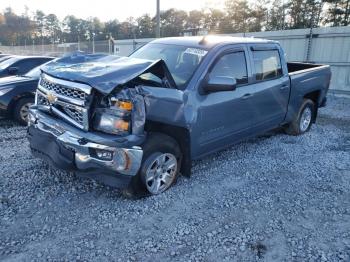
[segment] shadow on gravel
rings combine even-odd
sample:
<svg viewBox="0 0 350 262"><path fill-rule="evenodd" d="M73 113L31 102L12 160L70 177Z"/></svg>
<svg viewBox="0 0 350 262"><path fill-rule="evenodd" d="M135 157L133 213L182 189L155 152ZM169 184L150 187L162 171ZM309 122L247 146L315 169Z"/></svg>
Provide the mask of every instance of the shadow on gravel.
<svg viewBox="0 0 350 262"><path fill-rule="evenodd" d="M9 119L4 118L0 118L0 127L3 128L9 128L17 126L21 126L14 121Z"/></svg>
<svg viewBox="0 0 350 262"><path fill-rule="evenodd" d="M111 187L92 179L81 177L77 175L73 172L68 172L61 170L42 162L45 169L48 174L49 172L48 178L53 178L46 182L48 187L53 186L53 184L59 184L60 187L63 188L68 192L73 195L80 195L80 197L88 198L92 200L97 199L101 201L110 201L114 202L118 200L131 200L136 203L139 198L129 198L124 195L120 189L115 188Z"/></svg>
<svg viewBox="0 0 350 262"><path fill-rule="evenodd" d="M350 132L350 120L345 119L341 119L333 118L329 116L323 115L321 115L317 120L316 124L325 125L332 125L343 130L348 131Z"/></svg>
<svg viewBox="0 0 350 262"><path fill-rule="evenodd" d="M263 244L259 242L258 243L252 244L250 244L250 249L254 252L255 252L259 259L262 259L264 256L267 250L267 249L266 245Z"/></svg>
<svg viewBox="0 0 350 262"><path fill-rule="evenodd" d="M330 150L335 151L337 151L350 152L350 136L346 136L341 140L343 141L339 141L338 145L332 146L331 145Z"/></svg>

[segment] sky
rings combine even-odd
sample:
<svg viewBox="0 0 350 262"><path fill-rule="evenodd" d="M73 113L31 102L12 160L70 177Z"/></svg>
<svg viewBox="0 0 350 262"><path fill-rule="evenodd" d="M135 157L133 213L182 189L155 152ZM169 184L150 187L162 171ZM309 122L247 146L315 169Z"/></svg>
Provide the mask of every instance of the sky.
<svg viewBox="0 0 350 262"><path fill-rule="evenodd" d="M137 17L147 13L153 16L156 12L156 0L0 0L0 11L4 10L7 7L12 7L15 13L22 14L25 12L25 6L29 7L29 16L37 9L42 10L45 14L54 13L62 20L67 15L74 15L80 18L97 17L102 21L106 21L116 19L123 21L132 16ZM161 11L171 8L181 9L186 11L195 10L199 10L206 6L218 8L222 8L225 1L223 0L160 0Z"/></svg>

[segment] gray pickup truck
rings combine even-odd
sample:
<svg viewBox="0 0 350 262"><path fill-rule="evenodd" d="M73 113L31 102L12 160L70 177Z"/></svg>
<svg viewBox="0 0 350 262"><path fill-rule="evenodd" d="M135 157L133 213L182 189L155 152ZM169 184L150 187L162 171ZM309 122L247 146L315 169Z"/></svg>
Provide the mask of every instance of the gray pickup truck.
<svg viewBox="0 0 350 262"><path fill-rule="evenodd" d="M35 105L30 108L28 134L32 153L59 168L100 181L108 185L123 188L126 195L160 194L174 184L179 173L188 177L191 172L191 160L198 159L245 139L282 126L287 134L298 135L308 131L316 119L318 108L325 106L331 75L330 66L324 65L286 62L284 53L278 42L260 39L209 36L205 37L183 37L158 39L140 48L128 57L76 53L51 62L43 67L36 95Z"/></svg>

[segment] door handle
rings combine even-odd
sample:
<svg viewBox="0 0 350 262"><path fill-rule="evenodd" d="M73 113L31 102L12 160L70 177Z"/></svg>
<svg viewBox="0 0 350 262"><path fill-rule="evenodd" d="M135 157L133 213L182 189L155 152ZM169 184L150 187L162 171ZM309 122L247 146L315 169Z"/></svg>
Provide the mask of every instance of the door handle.
<svg viewBox="0 0 350 262"><path fill-rule="evenodd" d="M280 88L280 90L284 90L290 86L286 85L282 85Z"/></svg>
<svg viewBox="0 0 350 262"><path fill-rule="evenodd" d="M240 98L245 99L247 99L253 96L251 95L253 94L248 93L244 95Z"/></svg>

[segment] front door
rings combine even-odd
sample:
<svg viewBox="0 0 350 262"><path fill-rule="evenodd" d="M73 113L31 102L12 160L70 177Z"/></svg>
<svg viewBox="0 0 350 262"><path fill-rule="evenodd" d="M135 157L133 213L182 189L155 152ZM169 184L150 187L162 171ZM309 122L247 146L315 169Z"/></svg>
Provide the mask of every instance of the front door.
<svg viewBox="0 0 350 262"><path fill-rule="evenodd" d="M224 147L233 143L238 140L242 139L253 124L254 108L249 98L243 95L249 93L247 56L245 48L237 48L226 51L217 57L212 66L210 66L208 73L210 77L231 77L236 79L237 83L237 88L233 91L227 91L215 92L203 95L199 95L200 103L198 110L198 129L193 131L197 134L194 138L197 145L196 150L199 152L192 152L196 155L203 155Z"/></svg>

